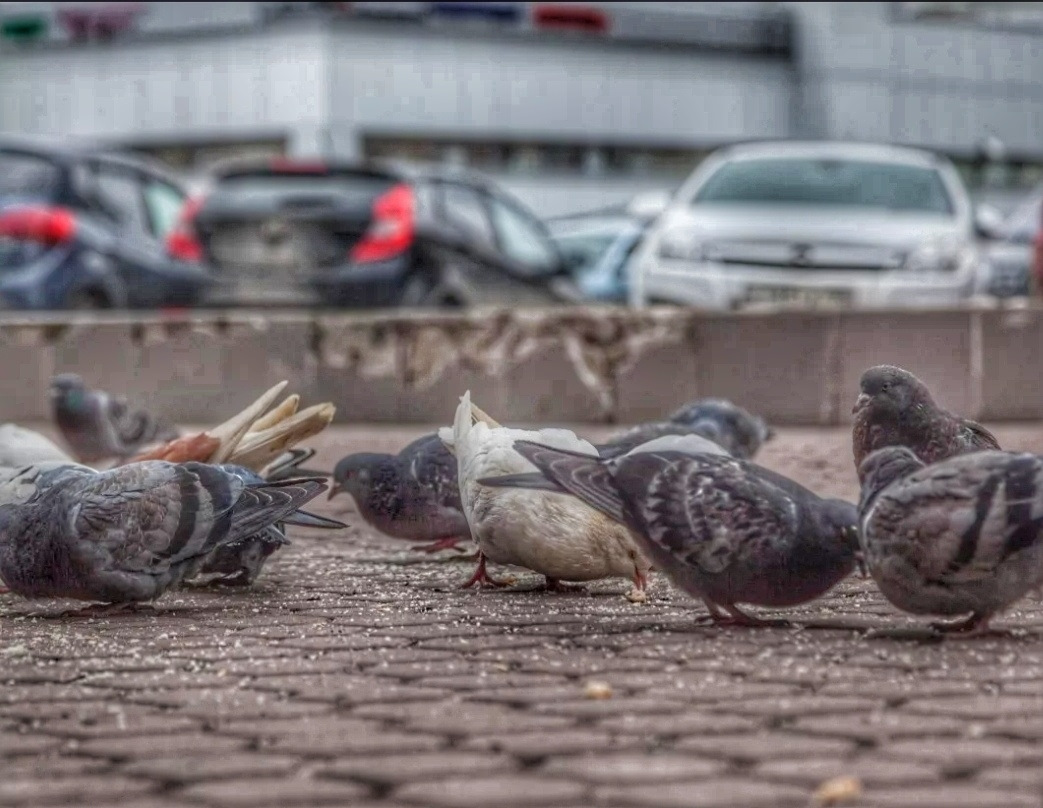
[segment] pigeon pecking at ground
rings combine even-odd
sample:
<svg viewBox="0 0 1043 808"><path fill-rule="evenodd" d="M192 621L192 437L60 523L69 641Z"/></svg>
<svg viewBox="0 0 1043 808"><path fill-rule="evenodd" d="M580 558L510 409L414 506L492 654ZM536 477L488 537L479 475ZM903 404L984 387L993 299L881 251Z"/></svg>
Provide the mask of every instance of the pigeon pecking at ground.
<svg viewBox="0 0 1043 808"><path fill-rule="evenodd" d="M641 424L617 435L597 447L600 455L605 458L620 456L638 446L656 438L671 435L696 434L713 441L723 447L730 454L741 459L750 459L758 452L762 444L774 436L772 428L761 418L725 399L708 398L695 401L680 408L665 421Z"/></svg>
<svg viewBox="0 0 1043 808"><path fill-rule="evenodd" d="M200 576L215 576L211 581L227 586L249 586L257 579L265 562L276 550L291 543L285 533L286 526L291 525L324 529L342 529L347 527L344 523L316 515L303 510L297 510L280 522L269 526L259 532L219 545L210 555L199 571ZM247 485L262 485L266 482L275 482L288 477L272 477L264 478L247 468L225 463L221 468L237 476ZM299 458L302 463L309 455L305 454Z"/></svg>
<svg viewBox="0 0 1043 808"><path fill-rule="evenodd" d="M11 591L29 598L69 598L118 606L154 599L197 573L210 555L223 545L232 544L291 518L298 509L327 489L323 480L301 479L251 484L221 467L195 463L177 464L153 460L100 472L78 465L51 463L7 474L0 493L0 576Z"/></svg>
<svg viewBox="0 0 1043 808"><path fill-rule="evenodd" d="M335 465L329 499L344 490L351 495L363 519L378 531L390 537L426 543L414 548L429 553L457 547L459 543L470 540L470 532L461 501L457 472L457 461L435 433L413 441L396 455L377 453L357 453L346 456Z"/></svg>
<svg viewBox="0 0 1043 808"><path fill-rule="evenodd" d="M52 412L56 423L63 437L79 461L86 463L94 463L117 458L124 459L155 442L172 440L178 437L178 430L142 409L133 409L124 398L111 396L103 391L88 389L81 378L74 374L61 374L53 378L51 385Z"/></svg>
<svg viewBox="0 0 1043 808"><path fill-rule="evenodd" d="M531 472L536 469L512 447L517 440L533 440L596 456L595 446L564 429L521 430L502 427L472 404L469 392L462 397L451 428L443 428L437 433L457 459L460 495L466 518L479 549L478 567L464 588L475 584L502 585L487 574L486 561L521 566L546 576L548 589L560 588L562 581L588 581L617 576L630 578L634 585L627 598L643 602L650 564L641 554L627 529L575 498L556 491L491 487L478 483L482 478Z"/></svg>
<svg viewBox="0 0 1043 808"><path fill-rule="evenodd" d="M860 505L860 539L866 564L883 594L895 606L909 613L947 616L970 615L964 621L934 626L944 631L985 632L991 617L1043 583L1043 458L1029 453L986 451L954 457L928 466L907 447L886 447L870 454L859 467L863 483Z"/></svg>
<svg viewBox="0 0 1043 808"><path fill-rule="evenodd" d="M845 501L822 498L788 478L751 463L691 443L693 436L659 438L618 458L606 459L529 440L518 440L513 447L539 470L546 481L630 528L648 558L680 588L704 601L715 624L762 625L778 623L751 617L738 609L740 603L780 608L800 604L820 596L854 570L858 548L856 506ZM484 485L544 486L524 474L504 480L482 479Z"/></svg>
<svg viewBox="0 0 1043 808"><path fill-rule="evenodd" d="M1001 448L993 435L980 424L937 407L927 387L914 374L894 366L882 365L870 368L863 373L860 383L860 393L854 406L853 451L856 470L861 468L863 462L872 451L888 446L906 446L927 464L968 453Z"/></svg>

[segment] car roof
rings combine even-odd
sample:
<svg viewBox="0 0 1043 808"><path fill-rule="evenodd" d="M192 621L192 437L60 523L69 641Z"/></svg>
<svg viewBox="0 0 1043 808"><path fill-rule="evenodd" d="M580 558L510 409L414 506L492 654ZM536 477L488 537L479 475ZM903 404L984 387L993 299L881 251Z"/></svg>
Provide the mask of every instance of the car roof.
<svg viewBox="0 0 1043 808"><path fill-rule="evenodd" d="M94 158L140 170L159 176L176 185L183 185L183 181L161 163L144 155L127 152L109 144L84 138L71 140L47 137L33 137L10 135L0 135L0 149L38 155L62 162L72 162Z"/></svg>
<svg viewBox="0 0 1043 808"><path fill-rule="evenodd" d="M788 158L793 157L826 158L896 162L934 168L946 161L944 157L928 150L880 143L849 141L777 140L741 143L723 147L719 152L720 156L729 159L747 159L771 157Z"/></svg>

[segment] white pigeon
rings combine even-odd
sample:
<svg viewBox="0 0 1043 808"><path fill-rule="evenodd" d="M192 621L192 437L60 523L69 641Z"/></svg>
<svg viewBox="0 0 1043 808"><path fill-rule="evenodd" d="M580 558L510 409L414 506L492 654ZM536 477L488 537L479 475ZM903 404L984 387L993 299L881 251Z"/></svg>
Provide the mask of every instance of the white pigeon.
<svg viewBox="0 0 1043 808"><path fill-rule="evenodd" d="M634 585L627 598L643 602L650 564L643 556L627 529L572 496L556 492L487 487L477 483L480 478L535 472L536 468L512 448L516 440L532 440L557 448L597 455L596 447L565 429L522 430L503 427L471 403L469 391L462 396L452 428L442 427L438 436L457 459L461 501L470 531L480 550L477 569L464 588L477 584L503 586L486 572L486 560L524 567L546 576L548 589L560 588L560 581L587 581L616 576L630 578Z"/></svg>
<svg viewBox="0 0 1043 808"><path fill-rule="evenodd" d="M5 423L0 426L0 467L15 468L52 460L74 463L75 461L65 452L42 434L13 423Z"/></svg>

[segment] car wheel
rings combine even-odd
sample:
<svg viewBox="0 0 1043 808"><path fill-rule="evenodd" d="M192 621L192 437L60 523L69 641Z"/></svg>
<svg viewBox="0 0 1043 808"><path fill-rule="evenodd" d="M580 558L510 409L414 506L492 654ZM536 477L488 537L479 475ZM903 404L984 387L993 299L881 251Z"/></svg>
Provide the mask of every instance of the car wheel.
<svg viewBox="0 0 1043 808"><path fill-rule="evenodd" d="M111 304L106 294L100 290L94 289L83 289L75 292L68 297L66 303L66 308L73 310L101 310L111 308Z"/></svg>

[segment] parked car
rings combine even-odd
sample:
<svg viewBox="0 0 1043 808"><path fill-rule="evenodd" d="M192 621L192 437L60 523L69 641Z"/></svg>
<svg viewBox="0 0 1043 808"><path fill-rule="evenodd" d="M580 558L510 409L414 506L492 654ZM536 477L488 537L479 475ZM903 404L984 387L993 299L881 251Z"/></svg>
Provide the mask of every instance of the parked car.
<svg viewBox="0 0 1043 808"><path fill-rule="evenodd" d="M542 222L514 198L481 176L446 168L387 163L305 161L278 159L228 161L213 170L203 194L187 203L166 244L172 257L208 267L218 283L207 300L211 304L296 305L350 307L424 306L463 306L484 303L547 303L580 298L563 259Z"/></svg>
<svg viewBox="0 0 1043 808"><path fill-rule="evenodd" d="M646 228L646 222L639 218L622 213L559 217L547 222L550 233L573 273L575 280L584 299L600 302L624 303L628 300L627 263L637 246Z"/></svg>
<svg viewBox="0 0 1043 808"><path fill-rule="evenodd" d="M165 241L186 198L179 180L153 163L95 145L56 143L0 136L0 280L0 300L6 308L21 310L187 307L200 299L209 281L202 269L171 260L164 248Z"/></svg>
<svg viewBox="0 0 1043 808"><path fill-rule="evenodd" d="M716 151L694 171L643 240L631 262L631 303L639 306L657 302L679 303L721 310L763 303L785 303L872 306L913 306L955 303L981 291L988 267L976 242L976 220L967 191L949 160L921 150L876 145L829 142L772 142L731 146Z"/></svg>
<svg viewBox="0 0 1043 808"><path fill-rule="evenodd" d="M987 286L988 293L1001 298L1031 295L1038 284L1043 267L1035 265L1036 245L1039 240L1043 210L1043 188L1037 188L998 226L994 238L984 243L990 269Z"/></svg>

